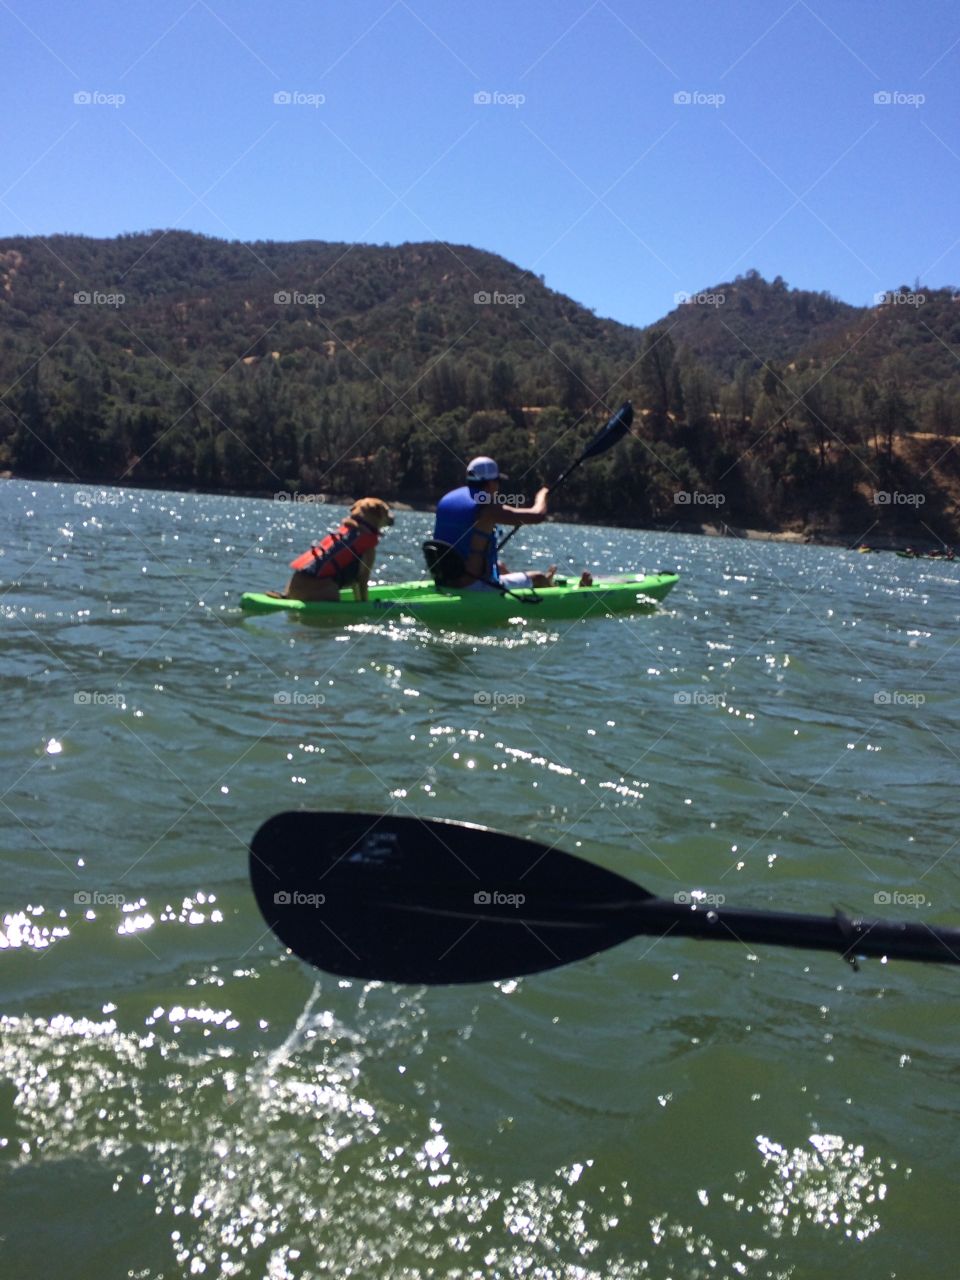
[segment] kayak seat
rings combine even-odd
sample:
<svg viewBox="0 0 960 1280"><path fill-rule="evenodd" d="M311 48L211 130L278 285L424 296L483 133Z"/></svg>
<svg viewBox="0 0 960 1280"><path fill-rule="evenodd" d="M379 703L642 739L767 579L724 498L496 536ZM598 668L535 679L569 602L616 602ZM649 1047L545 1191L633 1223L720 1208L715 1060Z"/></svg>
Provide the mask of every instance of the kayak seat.
<svg viewBox="0 0 960 1280"><path fill-rule="evenodd" d="M449 588L462 581L467 572L464 559L454 547L445 542L431 539L422 544L427 569L438 587Z"/></svg>
<svg viewBox="0 0 960 1280"><path fill-rule="evenodd" d="M430 539L422 544L427 569L439 589L448 589L459 590L464 578L473 576L468 573L464 559L454 547L443 541ZM487 579L479 579L505 596L510 596L524 603L537 604L541 603L541 598L532 589L529 594L521 596L497 583Z"/></svg>

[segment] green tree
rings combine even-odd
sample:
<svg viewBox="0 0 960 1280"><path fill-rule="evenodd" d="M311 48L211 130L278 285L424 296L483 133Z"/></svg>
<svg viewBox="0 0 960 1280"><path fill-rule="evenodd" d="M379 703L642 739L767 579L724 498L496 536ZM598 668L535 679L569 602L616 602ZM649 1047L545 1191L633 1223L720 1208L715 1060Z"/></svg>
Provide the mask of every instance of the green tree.
<svg viewBox="0 0 960 1280"><path fill-rule="evenodd" d="M673 367L675 356L675 345L668 331L660 327L656 327L648 332L639 366L643 406L651 412L655 425L662 428L666 424L671 405L673 382Z"/></svg>

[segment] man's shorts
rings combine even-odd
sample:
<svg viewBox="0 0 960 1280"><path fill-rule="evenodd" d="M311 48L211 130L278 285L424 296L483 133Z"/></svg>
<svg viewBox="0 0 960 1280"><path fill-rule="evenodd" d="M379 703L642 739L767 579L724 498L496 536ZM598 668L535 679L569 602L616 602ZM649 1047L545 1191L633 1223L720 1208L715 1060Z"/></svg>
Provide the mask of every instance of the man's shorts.
<svg viewBox="0 0 960 1280"><path fill-rule="evenodd" d="M511 590L525 589L532 589L532 583L530 575L524 572L514 572L500 575L499 580L500 585ZM490 591L496 589L483 581L478 581L469 586L468 590Z"/></svg>

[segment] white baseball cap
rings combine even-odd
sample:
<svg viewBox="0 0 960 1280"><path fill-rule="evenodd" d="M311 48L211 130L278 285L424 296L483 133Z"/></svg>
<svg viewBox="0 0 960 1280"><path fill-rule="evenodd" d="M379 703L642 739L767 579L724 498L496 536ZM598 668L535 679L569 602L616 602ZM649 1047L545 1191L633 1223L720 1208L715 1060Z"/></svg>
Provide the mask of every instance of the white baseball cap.
<svg viewBox="0 0 960 1280"><path fill-rule="evenodd" d="M487 456L480 456L471 460L467 467L466 475L468 480L485 481L507 477L502 474L496 461Z"/></svg>

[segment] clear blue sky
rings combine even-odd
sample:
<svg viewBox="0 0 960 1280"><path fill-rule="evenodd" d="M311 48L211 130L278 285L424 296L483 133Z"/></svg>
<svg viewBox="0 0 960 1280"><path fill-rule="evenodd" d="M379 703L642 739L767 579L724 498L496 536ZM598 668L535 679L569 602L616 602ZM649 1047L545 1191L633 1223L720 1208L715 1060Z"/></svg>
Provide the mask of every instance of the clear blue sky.
<svg viewBox="0 0 960 1280"><path fill-rule="evenodd" d="M98 236L172 226L230 238L356 240L378 243L439 239L497 251L603 315L646 324L672 308L677 290L696 291L751 268L864 305L879 290L905 283L960 284L960 9L944 0L919 5L882 0L651 0L489 0L481 6L429 0L279 0L154 0L150 3L0 0L3 136L0 164L0 235L72 232ZM73 102L83 92L125 96L122 105ZM322 105L273 102L283 93L324 96ZM721 104L674 102L683 93L724 96ZM926 99L876 104L883 91ZM481 92L524 98L475 104Z"/></svg>

